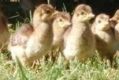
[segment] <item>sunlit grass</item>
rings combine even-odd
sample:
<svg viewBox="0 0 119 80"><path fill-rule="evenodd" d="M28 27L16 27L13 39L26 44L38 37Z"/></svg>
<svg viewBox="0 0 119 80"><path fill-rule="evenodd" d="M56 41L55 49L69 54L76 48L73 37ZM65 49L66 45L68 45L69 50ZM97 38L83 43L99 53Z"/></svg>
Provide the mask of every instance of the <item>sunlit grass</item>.
<svg viewBox="0 0 119 80"><path fill-rule="evenodd" d="M4 55L7 53L0 53L0 80L119 80L119 72L118 68L116 69L112 68L103 62L102 62L98 56L94 56L93 58L88 60L84 63L79 62L77 61L73 61L69 64L69 68L67 69L64 63L64 59L63 57L57 58L60 59L55 61L57 62L53 63L51 60L45 61L46 60L41 60L41 62L34 68L26 68L22 67L20 63L19 64L19 60L18 63L11 62L13 61L6 60L7 55Z"/></svg>

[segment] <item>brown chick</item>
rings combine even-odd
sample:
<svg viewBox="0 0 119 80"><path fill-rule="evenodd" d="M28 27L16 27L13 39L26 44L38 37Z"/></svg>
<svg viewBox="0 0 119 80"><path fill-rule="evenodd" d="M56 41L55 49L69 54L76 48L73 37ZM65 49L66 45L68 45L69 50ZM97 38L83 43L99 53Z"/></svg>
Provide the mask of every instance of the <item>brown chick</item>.
<svg viewBox="0 0 119 80"><path fill-rule="evenodd" d="M108 59L112 62L113 56L115 52L116 48L115 49L116 45L114 44L116 44L113 31L110 25L109 19L110 19L108 15L104 14L99 14L96 18L92 26L92 29L96 39L96 47L99 53L103 58L107 58Z"/></svg>
<svg viewBox="0 0 119 80"><path fill-rule="evenodd" d="M27 41L31 35L33 31L33 28L31 24L24 24L26 23L22 24L20 28L17 29L15 33L10 36L10 43L9 44L13 46L19 45L23 45L24 43L24 47ZM9 50L9 45L8 48Z"/></svg>
<svg viewBox="0 0 119 80"><path fill-rule="evenodd" d="M54 12L53 18L54 16L53 25L53 46L56 47L62 44L63 40L63 36L65 32L70 26L71 24L70 19L71 17L69 16L71 15L66 12L56 12L55 14Z"/></svg>
<svg viewBox="0 0 119 80"><path fill-rule="evenodd" d="M38 59L47 53L47 52L51 47L53 37L52 26L52 17L51 17L55 10L54 9L51 5L46 4L42 4L36 8L34 12L33 18L33 22L32 26L28 25L24 26L21 30L18 30L18 33L13 36L11 40L14 40L15 36L19 35L20 34L16 40L20 40L22 41L17 41L17 43L14 42L16 41L10 41L9 45L9 49L12 55L12 58L16 61L17 57L22 64L23 65L31 65L34 61ZM14 44L16 45L11 45L11 43Z"/></svg>
<svg viewBox="0 0 119 80"><path fill-rule="evenodd" d="M6 49L8 40L10 35L7 27L7 21L1 10L0 11L0 34L1 32L0 37L0 50L2 50Z"/></svg>
<svg viewBox="0 0 119 80"><path fill-rule="evenodd" d="M53 26L53 41L52 46L53 54L52 52L54 59L56 56L56 54L57 56L59 52L57 52L57 49L61 52L63 48L63 36L66 30L70 27L71 23L71 19L70 21L71 17L70 14L66 12L58 12L58 11L54 13L53 18L54 18L52 26Z"/></svg>
<svg viewBox="0 0 119 80"><path fill-rule="evenodd" d="M114 34L116 41L115 40L116 44L116 47L113 47L116 49L116 53L114 54L114 58L115 58L119 57L119 9L115 12L114 16L110 19L111 24L112 23L113 23L112 27L113 25Z"/></svg>
<svg viewBox="0 0 119 80"><path fill-rule="evenodd" d="M119 21L119 10L118 8L112 18L110 18L110 24L113 31L115 35L114 35L117 40L119 40L119 35L118 37L119 33L118 25Z"/></svg>
<svg viewBox="0 0 119 80"><path fill-rule="evenodd" d="M94 19L94 13L93 15L91 7L85 4L80 4L82 5L79 5L75 8L74 13L72 19L72 26L71 30L69 29L70 32L69 33L67 36L68 36L64 44L64 48L63 52L65 57L67 60L71 60L71 59L75 58L81 61L83 61L87 59L87 58L92 56L94 54L95 46L95 39L91 30L91 26L88 25L90 25L89 22L93 17Z"/></svg>
<svg viewBox="0 0 119 80"><path fill-rule="evenodd" d="M112 28L114 29L115 37L118 41L119 39L119 10L118 8L114 15L110 20Z"/></svg>
<svg viewBox="0 0 119 80"><path fill-rule="evenodd" d="M110 20L116 23L119 22L119 9L117 9L115 13L111 19Z"/></svg>

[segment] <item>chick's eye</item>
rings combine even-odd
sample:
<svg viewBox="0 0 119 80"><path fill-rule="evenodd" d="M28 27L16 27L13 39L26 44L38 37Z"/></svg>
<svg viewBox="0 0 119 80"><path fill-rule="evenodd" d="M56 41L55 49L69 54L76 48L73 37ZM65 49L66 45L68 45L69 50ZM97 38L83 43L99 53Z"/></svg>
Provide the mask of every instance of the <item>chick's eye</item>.
<svg viewBox="0 0 119 80"><path fill-rule="evenodd" d="M49 14L50 12L50 10L46 10L46 13Z"/></svg>
<svg viewBox="0 0 119 80"><path fill-rule="evenodd" d="M61 22L64 20L60 19L58 20Z"/></svg>
<svg viewBox="0 0 119 80"><path fill-rule="evenodd" d="M42 16L43 14L44 13L39 13L39 16Z"/></svg>
<svg viewBox="0 0 119 80"><path fill-rule="evenodd" d="M81 15L84 15L86 13L82 12L81 11Z"/></svg>
<svg viewBox="0 0 119 80"><path fill-rule="evenodd" d="M101 23L101 20L98 20L98 23Z"/></svg>

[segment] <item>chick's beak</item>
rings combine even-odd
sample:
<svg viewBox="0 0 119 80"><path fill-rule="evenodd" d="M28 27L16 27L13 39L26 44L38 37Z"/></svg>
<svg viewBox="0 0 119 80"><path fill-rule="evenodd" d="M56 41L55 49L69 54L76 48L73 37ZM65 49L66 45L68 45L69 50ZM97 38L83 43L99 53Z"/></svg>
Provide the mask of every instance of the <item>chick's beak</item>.
<svg viewBox="0 0 119 80"><path fill-rule="evenodd" d="M116 22L118 20L116 18L112 17L112 19L111 17L109 21L112 22Z"/></svg>
<svg viewBox="0 0 119 80"><path fill-rule="evenodd" d="M112 18L109 20L111 27L114 27L117 23L118 21L114 18Z"/></svg>
<svg viewBox="0 0 119 80"><path fill-rule="evenodd" d="M90 18L94 18L96 16L92 13L90 13L89 16Z"/></svg>
<svg viewBox="0 0 119 80"><path fill-rule="evenodd" d="M67 21L68 22L65 22L64 26L61 27L67 28L71 26L71 22Z"/></svg>
<svg viewBox="0 0 119 80"><path fill-rule="evenodd" d="M67 26L71 26L71 22L68 22L67 20L67 24L66 22Z"/></svg>
<svg viewBox="0 0 119 80"><path fill-rule="evenodd" d="M105 26L103 30L109 30L110 29L110 25L109 22L104 22Z"/></svg>

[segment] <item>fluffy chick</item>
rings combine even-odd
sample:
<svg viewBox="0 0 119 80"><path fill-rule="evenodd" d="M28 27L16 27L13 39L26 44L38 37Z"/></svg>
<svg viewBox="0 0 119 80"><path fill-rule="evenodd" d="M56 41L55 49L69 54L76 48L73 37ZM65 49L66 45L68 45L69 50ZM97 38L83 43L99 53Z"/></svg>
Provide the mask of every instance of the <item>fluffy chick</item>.
<svg viewBox="0 0 119 80"><path fill-rule="evenodd" d="M57 54L58 55L56 50L59 49L59 51L62 51L63 47L63 36L66 30L70 27L71 23L71 19L70 21L71 17L70 14L66 12L58 12L58 11L54 13L53 18L54 18L52 26L53 26L53 40L52 47L53 53L52 53L55 58Z"/></svg>
<svg viewBox="0 0 119 80"><path fill-rule="evenodd" d="M46 4L42 4L36 8L34 12L33 18L33 22L32 25L28 25L28 24L20 28L23 28L17 32L12 37L10 42L9 43L9 49L12 55L12 58L16 61L17 57L19 60L22 64L23 65L31 65L34 61L34 60L38 59L47 53L47 52L51 47L53 36L52 27L51 23L52 25L52 19L51 17L55 10L54 9L51 5ZM16 41L16 42L15 44L14 38L16 38L16 40L22 40L20 41ZM17 36L18 35L20 36Z"/></svg>
<svg viewBox="0 0 119 80"><path fill-rule="evenodd" d="M72 26L71 30L69 29L70 32L69 33L67 36L68 36L67 39L64 40L66 40L64 46L65 47L63 51L64 55L67 60L71 60L71 59L75 58L81 61L83 61L87 59L87 58L92 56L94 54L95 46L95 39L91 30L91 26L88 25L90 25L89 22L93 17L94 19L94 13L93 15L91 7L85 4L80 4L82 5L79 5L75 8L74 13L72 19Z"/></svg>
<svg viewBox="0 0 119 80"><path fill-rule="evenodd" d="M96 40L96 47L99 53L103 58L107 58L108 59L112 62L113 56L115 52L115 46L116 48L115 42L116 44L114 34L112 29L110 25L109 19L110 19L108 15L104 14L99 14L96 18L92 26L93 29L92 29L94 33Z"/></svg>
<svg viewBox="0 0 119 80"><path fill-rule="evenodd" d="M119 22L119 9L117 9L115 13L111 19L110 20L115 22L115 23Z"/></svg>
<svg viewBox="0 0 119 80"><path fill-rule="evenodd" d="M25 46L27 41L31 35L33 31L33 28L31 24L24 24L26 23L22 24L20 28L17 29L15 33L10 36L10 40L8 48L9 50L9 47L14 46L20 45L24 45Z"/></svg>
<svg viewBox="0 0 119 80"><path fill-rule="evenodd" d="M119 10L118 8L114 15L110 20L111 24L111 26L114 30L115 37L118 41L119 39Z"/></svg>
<svg viewBox="0 0 119 80"><path fill-rule="evenodd" d="M28 41L34 30L33 29L32 25L30 24L22 24L22 26L16 30L17 31L13 34L11 34L8 46L8 49L11 53L12 59L16 61L17 61L17 57L21 63L25 66L26 62L25 62L27 58L25 51L25 50L27 46L28 45L26 45Z"/></svg>
<svg viewBox="0 0 119 80"><path fill-rule="evenodd" d="M115 13L112 18L110 18L110 24L115 34L115 36L117 39L119 39L118 35L119 35L119 32L118 32L119 30L118 30L118 27L116 25L119 23L119 9L117 9L117 11ZM116 26L116 27L115 26Z"/></svg>
<svg viewBox="0 0 119 80"><path fill-rule="evenodd" d="M119 10L117 10L115 14L111 19L111 24L113 22L114 23L115 21L115 25L113 25L114 33L114 35L116 40L115 43L116 41L116 45L115 49L117 50L116 54L114 54L114 58L119 57Z"/></svg>
<svg viewBox="0 0 119 80"><path fill-rule="evenodd" d="M7 21L1 10L0 11L0 34L1 32L0 37L0 50L2 50L6 49L7 43L8 45L8 40L10 35L7 27Z"/></svg>

